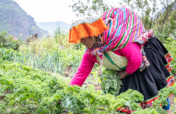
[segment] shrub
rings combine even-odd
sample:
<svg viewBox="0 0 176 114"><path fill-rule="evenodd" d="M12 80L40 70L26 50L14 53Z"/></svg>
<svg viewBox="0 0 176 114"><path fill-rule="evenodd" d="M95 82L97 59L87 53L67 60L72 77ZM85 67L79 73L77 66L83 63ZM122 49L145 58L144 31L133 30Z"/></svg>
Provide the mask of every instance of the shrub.
<svg viewBox="0 0 176 114"><path fill-rule="evenodd" d="M6 34L8 33L4 31L0 33L0 47L11 48L15 50L18 50L20 45L22 44L22 41L18 39L13 37L13 36Z"/></svg>

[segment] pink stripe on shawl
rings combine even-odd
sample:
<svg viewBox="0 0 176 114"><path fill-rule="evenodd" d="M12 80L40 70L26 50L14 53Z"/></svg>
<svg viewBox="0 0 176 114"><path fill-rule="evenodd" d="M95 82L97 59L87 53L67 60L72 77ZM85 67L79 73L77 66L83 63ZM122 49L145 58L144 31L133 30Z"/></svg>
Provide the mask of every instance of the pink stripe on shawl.
<svg viewBox="0 0 176 114"><path fill-rule="evenodd" d="M122 41L122 42L119 47L120 49L123 45L123 43L124 45L129 36L129 34L132 28L132 15L130 15L129 19L129 23L128 28L131 28L127 30L124 38ZM127 26L126 27L127 29Z"/></svg>

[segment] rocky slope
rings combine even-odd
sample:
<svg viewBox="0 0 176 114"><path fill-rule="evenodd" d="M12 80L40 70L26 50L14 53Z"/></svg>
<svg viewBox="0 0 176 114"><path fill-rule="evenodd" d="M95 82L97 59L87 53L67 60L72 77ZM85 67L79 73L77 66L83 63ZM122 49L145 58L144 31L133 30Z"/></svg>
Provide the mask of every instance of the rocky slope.
<svg viewBox="0 0 176 114"><path fill-rule="evenodd" d="M6 31L13 36L18 38L22 38L24 41L28 36L29 38L32 34L36 34L37 33L39 37L40 37L45 34L48 34L48 32L39 28L34 20L34 18L27 14L15 1L11 0L0 0L0 32L5 31Z"/></svg>

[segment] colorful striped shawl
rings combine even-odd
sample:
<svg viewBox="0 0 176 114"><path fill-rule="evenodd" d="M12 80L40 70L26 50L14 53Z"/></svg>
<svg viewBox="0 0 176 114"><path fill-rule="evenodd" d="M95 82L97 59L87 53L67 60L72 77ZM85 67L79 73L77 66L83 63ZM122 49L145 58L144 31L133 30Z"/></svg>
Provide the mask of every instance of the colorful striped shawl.
<svg viewBox="0 0 176 114"><path fill-rule="evenodd" d="M129 44L133 42L135 42L141 33L145 30L141 20L140 19L135 13L123 6L119 8L112 8L111 10L107 11L103 14L102 18L105 22L107 19L111 19L110 23L108 25L109 29L108 29L103 33L103 37L101 38L102 46L98 48L88 49L87 48L86 53L88 53L92 55L98 55L101 59L103 54L103 52L109 51L113 51L118 50L123 48Z"/></svg>

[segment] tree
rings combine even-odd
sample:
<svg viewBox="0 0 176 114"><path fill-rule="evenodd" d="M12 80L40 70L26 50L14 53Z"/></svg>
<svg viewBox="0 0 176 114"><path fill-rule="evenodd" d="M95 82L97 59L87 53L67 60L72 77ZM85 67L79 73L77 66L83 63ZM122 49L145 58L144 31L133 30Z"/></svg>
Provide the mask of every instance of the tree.
<svg viewBox="0 0 176 114"><path fill-rule="evenodd" d="M164 39L170 35L168 34L173 34L175 29L175 18L176 8L174 8L172 7L174 6L176 7L176 0L123 0L124 2L123 4L133 10L141 19L144 25L146 30L149 29L153 29L158 32L157 33L156 36L162 36L163 40ZM98 14L100 16L104 12L109 9L113 6L113 4L109 5L107 5L105 0L86 0L86 2L80 1L82 0L77 0L77 1L71 4L70 7L72 7L73 12L76 12L77 16L82 18L84 16L93 16ZM163 36L162 34L166 33L165 32L165 30L166 30L167 34ZM168 29L164 29L165 27ZM169 28L169 32L168 30Z"/></svg>
<svg viewBox="0 0 176 114"><path fill-rule="evenodd" d="M73 0L69 6L73 9L71 10L76 13L77 17L81 17L79 18L93 16L97 16L97 13L99 17L103 12L104 12L110 8L105 2L105 0L87 0L83 1L79 0L74 0L74 2Z"/></svg>
<svg viewBox="0 0 176 114"><path fill-rule="evenodd" d="M102 13L109 9L113 6L117 6L123 4L121 3L117 3L117 5L111 4L107 5L106 1L104 0L86 0L86 2L80 1L82 0L78 0L74 2L69 6L72 8L73 12L75 12L78 17L89 16L93 16L98 14L99 15L104 14ZM139 15L143 21L147 29L152 27L153 21L153 16L156 12L157 11L157 7L151 7L150 3L151 4L156 5L157 1L155 0L124 0L124 3L122 3L126 6L129 6L130 8L131 9Z"/></svg>
<svg viewBox="0 0 176 114"><path fill-rule="evenodd" d="M163 29L165 24L167 23L165 22L168 22L170 16L171 16L173 9L173 7L175 3L170 1L173 1L171 0L161 0L161 5L162 3L163 9L161 9L165 11L162 13L163 12L159 13L160 17L157 22L159 22L157 23L162 26L159 27L159 31L162 32Z"/></svg>

